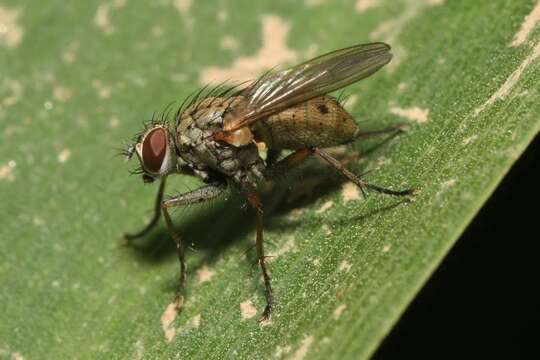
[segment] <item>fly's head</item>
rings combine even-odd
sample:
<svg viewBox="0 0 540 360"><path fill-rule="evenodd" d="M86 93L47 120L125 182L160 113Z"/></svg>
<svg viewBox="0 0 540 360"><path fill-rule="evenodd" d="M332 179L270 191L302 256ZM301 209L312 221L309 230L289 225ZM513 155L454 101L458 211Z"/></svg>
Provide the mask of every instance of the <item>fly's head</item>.
<svg viewBox="0 0 540 360"><path fill-rule="evenodd" d="M138 136L135 144L128 147L125 153L128 160L132 158L134 153L137 155L140 165L133 173L138 174L142 174L143 181L146 183L151 183L157 178L168 175L175 170L176 164L176 155L174 141L166 124L159 124L155 123L145 129L145 131Z"/></svg>

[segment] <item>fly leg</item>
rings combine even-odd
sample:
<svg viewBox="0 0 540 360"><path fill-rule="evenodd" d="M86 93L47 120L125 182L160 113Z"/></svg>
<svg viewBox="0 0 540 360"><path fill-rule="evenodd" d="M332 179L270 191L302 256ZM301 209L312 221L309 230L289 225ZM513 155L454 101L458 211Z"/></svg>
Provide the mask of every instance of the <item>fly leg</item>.
<svg viewBox="0 0 540 360"><path fill-rule="evenodd" d="M374 137L384 135L390 134L392 135L396 135L407 131L407 125L405 124L397 124L399 125L392 126L379 130L363 132L359 132L357 136L353 139L355 140Z"/></svg>
<svg viewBox="0 0 540 360"><path fill-rule="evenodd" d="M254 191L250 190L247 194L247 199L250 205L255 209L257 218L256 249L257 256L263 277L265 287L266 305L259 322L265 321L270 318L273 306L273 295L270 276L265 261L263 237L263 205L258 195Z"/></svg>
<svg viewBox="0 0 540 360"><path fill-rule="evenodd" d="M287 172L290 168L299 164L306 160L311 155L316 155L334 167L339 172L359 187L365 196L365 189L369 189L384 194L396 196L409 196L415 194L415 190L411 189L396 191L368 183L350 171L340 162L329 154L324 150L317 148L304 148L294 152L275 164L275 165L267 169L265 175L268 180L282 175Z"/></svg>
<svg viewBox="0 0 540 360"><path fill-rule="evenodd" d="M307 148L297 150L274 164L267 168L264 174L266 179L269 180L277 178L287 173L291 168L300 164L313 154L313 149Z"/></svg>
<svg viewBox="0 0 540 360"><path fill-rule="evenodd" d="M178 309L182 306L184 299L183 293L184 293L186 282L186 273L187 269L185 259L185 252L181 236L176 230L169 214L169 208L190 205L206 201L217 197L223 193L226 188L226 183L216 182L192 191L171 198L163 201L160 206L164 216L167 228L176 245L176 250L180 266L180 275L179 284L176 295L175 302Z"/></svg>
<svg viewBox="0 0 540 360"><path fill-rule="evenodd" d="M132 240L142 237L146 234L158 223L161 213L161 205L163 197L166 181L166 176L161 179L155 202L154 209L154 214L151 220L143 229L138 232L134 233L128 233L124 234L124 240L123 245L129 245Z"/></svg>
<svg viewBox="0 0 540 360"><path fill-rule="evenodd" d="M407 196L414 195L416 191L412 189L397 191L389 189L384 188L367 182L361 179L361 178L350 171L340 162L325 151L321 149L317 148L312 148L313 153L331 165L339 172L348 179L359 187L364 195L365 197L365 193L364 189L368 189L373 190L377 192L389 195L398 196Z"/></svg>

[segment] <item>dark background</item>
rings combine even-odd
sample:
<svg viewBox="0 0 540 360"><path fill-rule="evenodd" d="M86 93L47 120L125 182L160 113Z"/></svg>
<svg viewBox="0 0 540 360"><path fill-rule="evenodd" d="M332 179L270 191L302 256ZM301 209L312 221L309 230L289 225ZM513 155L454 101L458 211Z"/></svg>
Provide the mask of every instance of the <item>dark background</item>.
<svg viewBox="0 0 540 360"><path fill-rule="evenodd" d="M468 358L540 359L540 296L538 290L540 283L538 267L540 256L538 244L540 240L540 136L537 135L526 151L513 167L410 306L376 353L373 359Z"/></svg>

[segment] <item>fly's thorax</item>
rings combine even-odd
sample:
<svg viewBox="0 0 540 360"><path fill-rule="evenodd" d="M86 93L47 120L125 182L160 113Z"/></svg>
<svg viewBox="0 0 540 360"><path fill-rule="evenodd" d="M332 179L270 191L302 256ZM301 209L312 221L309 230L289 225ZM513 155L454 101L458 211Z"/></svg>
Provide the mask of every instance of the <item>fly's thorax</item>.
<svg viewBox="0 0 540 360"><path fill-rule="evenodd" d="M224 121L233 114L236 109L243 104L244 100L240 97L220 98L210 97L202 100L183 111L178 120L176 130L176 142L182 165L187 165L193 169L195 173L201 177L208 171L216 171L239 181L261 177L264 170L264 162L258 155L257 147L253 144L237 147L227 143L215 141L212 135L222 130Z"/></svg>
<svg viewBox="0 0 540 360"><path fill-rule="evenodd" d="M327 147L339 145L352 141L357 137L359 130L354 120L338 101L328 96L322 96L304 102L284 110L265 119L258 121L253 127L253 131L257 140L262 141L270 148L277 149L299 149L309 147Z"/></svg>

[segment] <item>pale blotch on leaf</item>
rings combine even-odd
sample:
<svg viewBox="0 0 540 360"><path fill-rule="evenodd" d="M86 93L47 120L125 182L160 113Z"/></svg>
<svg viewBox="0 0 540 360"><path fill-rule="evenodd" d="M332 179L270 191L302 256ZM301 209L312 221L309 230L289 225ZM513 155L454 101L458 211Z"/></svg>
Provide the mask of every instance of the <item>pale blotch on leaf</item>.
<svg viewBox="0 0 540 360"><path fill-rule="evenodd" d="M340 304L334 311L334 317L336 320L340 318L343 313L346 309L346 305L344 304Z"/></svg>
<svg viewBox="0 0 540 360"><path fill-rule="evenodd" d="M103 99L107 99L111 97L112 93L112 90L110 86L107 86L103 84L100 80L93 80L92 82L92 86L96 91L98 96Z"/></svg>
<svg viewBox="0 0 540 360"><path fill-rule="evenodd" d="M103 31L105 35L109 35L113 33L115 29L113 25L111 24L110 19L110 14L111 8L120 8L125 6L128 0L113 0L112 2L104 3L100 4L97 9L94 18L94 24Z"/></svg>
<svg viewBox="0 0 540 360"><path fill-rule="evenodd" d="M65 102L71 98L73 94L72 90L62 86L55 86L53 90L53 95L55 99L61 102Z"/></svg>
<svg viewBox="0 0 540 360"><path fill-rule="evenodd" d="M119 119L117 117L113 116L109 121L109 127L112 129L118 128L118 127L120 123Z"/></svg>
<svg viewBox="0 0 540 360"><path fill-rule="evenodd" d="M23 94L24 90L23 86L19 81L10 79L6 79L4 82L4 86L9 89L11 94L2 99L1 104L6 107L14 106L21 98Z"/></svg>
<svg viewBox="0 0 540 360"><path fill-rule="evenodd" d="M466 138L462 141L463 145L468 145L476 140L478 137L477 135L473 135L471 136L470 136Z"/></svg>
<svg viewBox="0 0 540 360"><path fill-rule="evenodd" d="M351 265L347 260L344 260L339 264L338 269L339 271L348 272L349 272L352 267L352 263Z"/></svg>
<svg viewBox="0 0 540 360"><path fill-rule="evenodd" d="M188 30L192 30L193 26L193 18L190 13L190 12L193 2L192 0L174 0L173 5L178 12L179 12L183 19Z"/></svg>
<svg viewBox="0 0 540 360"><path fill-rule="evenodd" d="M308 353L310 348L314 341L314 337L311 335L304 337L299 347L295 352L289 359L292 360L301 360L305 358Z"/></svg>
<svg viewBox="0 0 540 360"><path fill-rule="evenodd" d="M175 302L168 304L168 305L163 314L161 318L161 322L163 333L164 331L165 338L167 342L171 342L174 337L175 337L176 333L176 329L172 325L176 317L178 312L177 310L177 306Z"/></svg>
<svg viewBox="0 0 540 360"><path fill-rule="evenodd" d="M211 279L215 274L215 272L211 270L208 266L204 265L198 270L197 271L197 275L198 283L201 284L210 281Z"/></svg>
<svg viewBox="0 0 540 360"><path fill-rule="evenodd" d="M231 67L227 68L214 67L210 67L202 71L200 79L201 83L205 84L212 83L218 83L229 80L239 81L252 79L262 72L278 65L295 62L298 56L295 52L287 47L287 38L290 28L289 24L282 20L281 18L274 15L265 15L262 20L262 30L263 36L262 43L262 47L254 56L248 57L241 57L235 60Z"/></svg>
<svg viewBox="0 0 540 360"><path fill-rule="evenodd" d="M492 105L496 102L500 100L504 100L517 83L523 73L527 67L533 63L536 59L540 57L540 41L535 46L531 54L526 58L522 62L516 70L512 73L495 93L483 104L477 107L474 111L474 115L477 115Z"/></svg>
<svg viewBox="0 0 540 360"><path fill-rule="evenodd" d="M58 160L60 163L64 163L68 161L71 155L71 150L66 148L61 151L58 156Z"/></svg>
<svg viewBox="0 0 540 360"><path fill-rule="evenodd" d="M189 319L186 324L179 328L177 333L181 333L187 331L196 329L200 327L201 321L201 314L197 314Z"/></svg>
<svg viewBox="0 0 540 360"><path fill-rule="evenodd" d="M359 200L361 199L361 195L359 189L359 187L355 184L349 181L349 182L344 183L342 186L342 190L341 192L342 198L345 203L351 201Z"/></svg>
<svg viewBox="0 0 540 360"><path fill-rule="evenodd" d="M236 50L239 46L240 45L238 40L232 36L228 35L226 35L221 39L220 46L221 48L225 50Z"/></svg>
<svg viewBox="0 0 540 360"><path fill-rule="evenodd" d="M288 235L284 243L279 246L275 251L271 253L267 260L267 264L272 262L276 259L284 254L295 250L295 239L293 235Z"/></svg>
<svg viewBox="0 0 540 360"><path fill-rule="evenodd" d="M11 355L11 360L25 360L25 358L20 354L22 353L17 352L13 352Z"/></svg>
<svg viewBox="0 0 540 360"><path fill-rule="evenodd" d="M389 252L391 249L391 245L386 245L382 248L382 252L385 253Z"/></svg>
<svg viewBox="0 0 540 360"><path fill-rule="evenodd" d="M251 299L247 299L240 304L240 307L242 320L246 320L249 319L253 317L257 314L257 311Z"/></svg>
<svg viewBox="0 0 540 360"><path fill-rule="evenodd" d="M355 6L355 11L359 13L363 13L370 9L371 9L380 5L380 0L357 0Z"/></svg>
<svg viewBox="0 0 540 360"><path fill-rule="evenodd" d="M414 121L420 124L427 123L429 114L429 109L424 109L416 106L408 108L403 108L394 106L388 110L393 114L408 120Z"/></svg>
<svg viewBox="0 0 540 360"><path fill-rule="evenodd" d="M18 24L18 20L21 13L21 11L17 9L10 9L0 6L0 45L4 45L9 48L13 48L18 46L22 40L24 32L23 28Z"/></svg>
<svg viewBox="0 0 540 360"><path fill-rule="evenodd" d="M7 164L0 166L0 180L3 180L11 182L15 180L15 177L13 173L14 169L16 166L16 162L12 160L7 163Z"/></svg>
<svg viewBox="0 0 540 360"><path fill-rule="evenodd" d="M333 207L334 203L334 202L330 200L323 203L323 204L320 208L316 210L316 213L319 214L325 212L332 207Z"/></svg>
<svg viewBox="0 0 540 360"><path fill-rule="evenodd" d="M511 46L516 47L521 45L525 43L533 29L534 29L537 23L540 22L540 2L538 2L531 12L525 18L521 26L519 31L515 35L511 44Z"/></svg>
<svg viewBox="0 0 540 360"><path fill-rule="evenodd" d="M323 224L321 227L321 229L326 235L330 235L332 232L329 226L327 225L329 224Z"/></svg>

